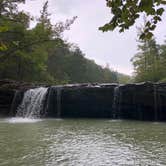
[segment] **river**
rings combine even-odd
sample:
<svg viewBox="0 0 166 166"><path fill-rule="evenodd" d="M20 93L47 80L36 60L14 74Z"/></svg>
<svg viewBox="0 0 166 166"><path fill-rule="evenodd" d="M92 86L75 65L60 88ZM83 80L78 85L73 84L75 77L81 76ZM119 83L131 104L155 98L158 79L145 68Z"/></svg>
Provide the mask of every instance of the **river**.
<svg viewBox="0 0 166 166"><path fill-rule="evenodd" d="M153 166L166 166L166 123L155 123L149 122L127 121L115 120L99 119L101 120L93 119L47 119L35 120L16 118L12 118L8 119L0 119L0 166L108 166L139 165L144 166L148 165Z"/></svg>

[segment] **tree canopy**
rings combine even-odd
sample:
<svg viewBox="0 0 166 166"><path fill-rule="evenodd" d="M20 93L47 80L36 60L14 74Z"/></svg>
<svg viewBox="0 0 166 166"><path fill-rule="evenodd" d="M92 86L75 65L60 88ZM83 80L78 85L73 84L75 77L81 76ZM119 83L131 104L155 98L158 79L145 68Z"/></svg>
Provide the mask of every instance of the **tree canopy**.
<svg viewBox="0 0 166 166"><path fill-rule="evenodd" d="M133 63L134 69L135 82L149 81L156 82L165 81L166 79L166 40L165 43L161 45L157 44L155 38L153 38L149 40L139 40L138 49L139 50L137 54L131 59L132 63Z"/></svg>
<svg viewBox="0 0 166 166"><path fill-rule="evenodd" d="M100 82L118 82L117 74L113 71L106 67L102 67L98 65L92 60L86 59L79 47L72 44L63 39L63 32L69 29L74 22L77 17L75 17L68 19L64 22L58 22L53 25L50 19L50 15L48 11L48 1L45 2L40 12L40 17L35 20L38 23L32 28L30 28L30 21L33 21L33 16L23 11L18 10L18 3L24 3L24 0L0 0L0 79L8 78L22 81L37 82L44 82L57 84L66 83Z"/></svg>
<svg viewBox="0 0 166 166"><path fill-rule="evenodd" d="M157 23L161 21L163 19L161 18L165 10L164 7L165 4L166 6L166 1L164 0L106 0L107 8L108 6L111 10L112 17L110 21L103 26L98 29L102 30L103 32L108 31L112 31L116 29L117 27L119 30L119 32L123 32L127 29L128 29L135 24L136 20L143 14L147 17L147 21L144 28L143 29L141 34L140 35L140 39L151 39L153 35L153 31L154 31L157 25Z"/></svg>

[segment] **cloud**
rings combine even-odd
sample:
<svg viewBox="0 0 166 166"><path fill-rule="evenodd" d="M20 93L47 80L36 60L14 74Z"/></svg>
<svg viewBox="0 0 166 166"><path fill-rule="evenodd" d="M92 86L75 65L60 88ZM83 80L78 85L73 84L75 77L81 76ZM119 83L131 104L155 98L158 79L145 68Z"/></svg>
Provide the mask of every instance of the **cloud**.
<svg viewBox="0 0 166 166"><path fill-rule="evenodd" d="M79 6L80 2L81 1L75 0L69 0L71 1L65 0L50 0L49 2L51 7L55 9L58 13L65 14L70 14L71 10L77 6Z"/></svg>
<svg viewBox="0 0 166 166"><path fill-rule="evenodd" d="M78 0L49 0L49 11L52 15L52 20L54 23L58 21L63 21L68 18L72 18L74 16L78 16L78 18L72 26L70 31L65 31L64 37L69 41L78 44L81 49L86 55L87 58L93 59L99 64L104 65L109 62L111 68L113 68L118 71L124 73L130 74L134 71L130 60L134 55L137 51L137 47L136 38L137 38L136 31L137 31L135 27L133 27L128 31L122 34L117 31L104 33L98 30L98 27L103 25L110 20L110 12L108 8L106 8L106 2L103 0L86 0L82 1ZM35 15L38 15L40 11L45 0L37 0L33 1L29 1L23 8L29 11ZM157 37L158 41L162 42L165 30L166 23L160 23L160 24L155 33ZM139 20L137 24L138 26L142 23Z"/></svg>
<svg viewBox="0 0 166 166"><path fill-rule="evenodd" d="M131 57L135 54L136 48L136 44L135 40L136 36L134 29L134 27L131 31L124 34L119 34L117 31L115 32L102 33L102 32L98 30L98 27L109 21L110 17L109 11L105 6L105 2L103 1L96 1L95 3L91 1L86 2L86 4L84 0L81 5L76 8L71 9L71 15L72 13L74 15L78 13L78 19L74 25L72 26L71 31L64 33L68 37L69 41L78 43L78 44L85 53L88 58L95 59L96 62L100 64L104 65L108 62L112 68L121 72L125 72L126 73L131 74L132 70L132 66L130 62ZM125 67L125 71L123 70Z"/></svg>

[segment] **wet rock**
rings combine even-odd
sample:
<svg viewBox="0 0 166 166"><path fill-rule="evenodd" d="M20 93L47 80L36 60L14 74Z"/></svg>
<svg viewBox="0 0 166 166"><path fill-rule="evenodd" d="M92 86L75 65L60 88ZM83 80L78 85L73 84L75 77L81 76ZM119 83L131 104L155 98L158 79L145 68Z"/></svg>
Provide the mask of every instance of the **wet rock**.
<svg viewBox="0 0 166 166"><path fill-rule="evenodd" d="M166 121L166 84L162 83L163 84L156 84L156 103L157 115L157 119L160 121Z"/></svg>
<svg viewBox="0 0 166 166"><path fill-rule="evenodd" d="M138 120L161 121L166 121L166 84L155 84L148 82L147 83L133 84L122 85L112 84L73 84L62 86L49 86L44 104L44 110L41 111L42 117L67 118L98 118L129 119ZM18 82L9 80L0 80L0 116L13 116L16 114L16 110L18 106L21 102L25 91L32 88L37 88L41 85L31 84L22 82ZM47 86L49 85L42 85L43 86Z"/></svg>
<svg viewBox="0 0 166 166"><path fill-rule="evenodd" d="M61 94L61 117L66 117L77 118L81 117L88 118L111 118L112 116L112 107L114 92L114 87L116 86L111 86L109 87L89 87L79 88L81 87L73 88L66 88L62 89Z"/></svg>
<svg viewBox="0 0 166 166"><path fill-rule="evenodd" d="M47 116L50 117L58 117L77 118L81 117L88 118L110 118L111 116L113 95L114 87L116 86L108 87L110 88L106 87L101 88L100 86L95 86L87 84L89 85L85 86L80 85L74 86L61 86L51 87L49 91L47 107Z"/></svg>
<svg viewBox="0 0 166 166"><path fill-rule="evenodd" d="M119 114L119 118L126 119L145 120L153 120L155 119L154 108L154 88L153 84L149 83L144 83L140 84L131 84L125 85L118 87L120 88L119 105L119 111L118 109Z"/></svg>
<svg viewBox="0 0 166 166"><path fill-rule="evenodd" d="M15 91L11 90L0 90L0 117L9 116L10 114L10 110L12 103L12 101L14 97Z"/></svg>

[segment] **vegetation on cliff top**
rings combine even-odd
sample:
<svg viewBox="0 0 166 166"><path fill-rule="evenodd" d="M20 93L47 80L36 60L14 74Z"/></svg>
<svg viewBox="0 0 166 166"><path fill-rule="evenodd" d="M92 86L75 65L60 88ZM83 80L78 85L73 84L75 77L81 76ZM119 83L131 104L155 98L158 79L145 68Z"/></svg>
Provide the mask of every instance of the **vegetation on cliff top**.
<svg viewBox="0 0 166 166"><path fill-rule="evenodd" d="M102 82L114 82L127 83L132 81L139 82L146 81L161 82L165 82L166 78L166 42L163 44L157 44L155 37L152 37L153 31L163 15L164 9L161 5L165 5L165 1L149 1L145 4L145 0L137 1L138 0L130 1L121 1L117 0L113 1L107 0L107 6L111 8L113 15L112 21L101 28L102 31L113 30L119 26L121 32L129 28L134 24L136 19L144 12L147 16L144 27L140 29L138 36L139 36L138 45L138 53L131 58L134 68L134 80L128 76L121 74L109 69L109 67L102 67L98 65L92 60L87 59L78 46L63 39L63 35L64 31L68 30L77 18L75 17L66 20L66 22L58 22L54 25L52 25L48 11L48 1L44 4L39 18L35 19L28 13L18 10L18 3L25 3L25 0L0 0L0 79L8 78L21 81L36 82L43 82L57 84L71 83ZM32 28L30 28L30 21L35 21L36 25ZM128 17L132 14L132 10L136 11L133 17ZM151 22L149 22L149 16L151 16Z"/></svg>
<svg viewBox="0 0 166 166"><path fill-rule="evenodd" d="M98 65L92 60L86 59L79 47L73 44L68 42L63 39L63 32L69 29L74 22L77 17L74 17L65 21L67 22L58 22L53 26L50 20L50 15L47 10L48 6L48 0L44 5L39 18L35 21L37 22L35 27L30 28L30 22L35 20L30 14L18 10L18 4L26 2L23 0L0 0L0 79L6 78L13 79L21 81L38 82L47 82L56 84L69 83L96 82L118 82L117 73L113 71L106 67L102 67Z"/></svg>

